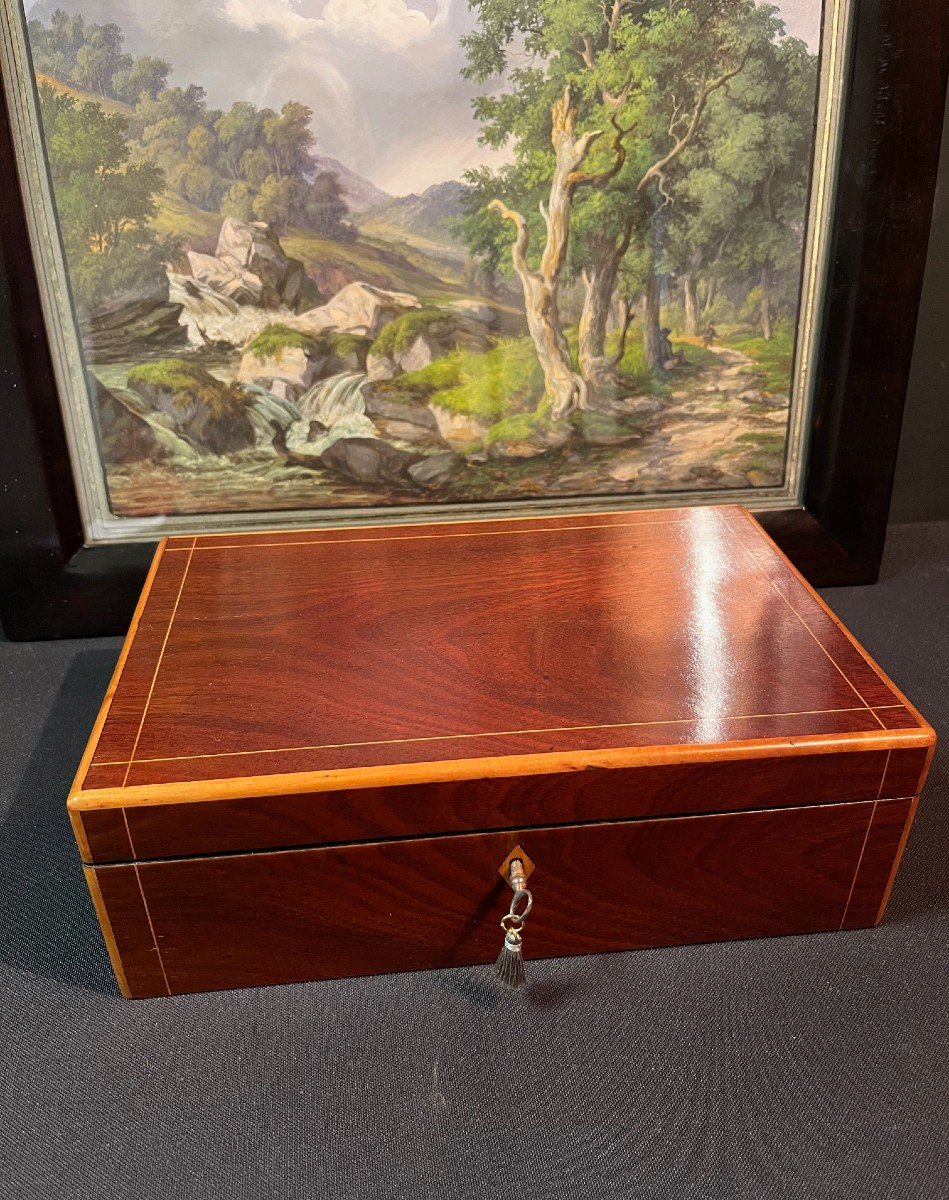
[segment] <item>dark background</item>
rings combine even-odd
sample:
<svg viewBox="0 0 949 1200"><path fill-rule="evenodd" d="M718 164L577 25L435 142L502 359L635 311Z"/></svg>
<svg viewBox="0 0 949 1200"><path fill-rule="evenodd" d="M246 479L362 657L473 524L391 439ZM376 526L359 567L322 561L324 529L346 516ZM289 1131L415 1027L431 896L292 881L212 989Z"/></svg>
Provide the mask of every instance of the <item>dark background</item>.
<svg viewBox="0 0 949 1200"><path fill-rule="evenodd" d="M895 523L949 519L949 122L948 118L944 128L941 158L926 272L918 321L914 355L907 396L890 518Z"/></svg>

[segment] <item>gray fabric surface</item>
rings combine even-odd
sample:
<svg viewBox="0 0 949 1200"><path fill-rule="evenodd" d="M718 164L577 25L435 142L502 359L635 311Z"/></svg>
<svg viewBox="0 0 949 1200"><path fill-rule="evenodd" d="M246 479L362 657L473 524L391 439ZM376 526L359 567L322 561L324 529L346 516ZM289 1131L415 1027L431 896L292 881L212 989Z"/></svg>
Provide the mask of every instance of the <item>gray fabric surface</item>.
<svg viewBox="0 0 949 1200"><path fill-rule="evenodd" d="M114 662L119 642L0 645L0 980L5 990L0 1028L0 1199L14 1198L289 1197L636 1197L674 1200L824 1198L935 1200L949 1195L947 1092L947 776L945 752L937 757L885 924L879 930L564 960L530 966L533 985L525 1001L497 994L482 968L134 1002L118 996L83 882L62 803ZM831 603L938 728L949 724L949 525L894 528L879 586L829 592Z"/></svg>

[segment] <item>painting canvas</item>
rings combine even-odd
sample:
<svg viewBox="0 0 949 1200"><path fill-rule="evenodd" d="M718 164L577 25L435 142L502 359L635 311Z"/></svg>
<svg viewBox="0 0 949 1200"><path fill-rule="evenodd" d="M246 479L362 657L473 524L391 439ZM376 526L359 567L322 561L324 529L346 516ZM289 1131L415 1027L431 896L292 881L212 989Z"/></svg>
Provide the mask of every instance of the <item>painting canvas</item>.
<svg viewBox="0 0 949 1200"><path fill-rule="evenodd" d="M75 429L86 430L85 474L104 501L100 533L123 523L239 514L276 523L369 509L548 501L788 496L793 481L806 388L808 297L818 285L815 189L834 147L819 110L827 85L828 34L841 28L840 6L810 0L169 0L39 0L21 14L56 237L77 375L63 396Z"/></svg>

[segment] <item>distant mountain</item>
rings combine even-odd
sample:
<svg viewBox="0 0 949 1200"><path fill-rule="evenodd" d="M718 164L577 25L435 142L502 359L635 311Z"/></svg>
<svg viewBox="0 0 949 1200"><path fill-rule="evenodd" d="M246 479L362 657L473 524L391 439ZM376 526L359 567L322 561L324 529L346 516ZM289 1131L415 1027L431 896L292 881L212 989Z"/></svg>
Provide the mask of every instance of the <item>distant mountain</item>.
<svg viewBox="0 0 949 1200"><path fill-rule="evenodd" d="M339 181L343 197L353 213L362 213L369 209L385 205L391 202L392 197L336 159L328 156L315 155L316 168L315 174L330 172L336 175Z"/></svg>
<svg viewBox="0 0 949 1200"><path fill-rule="evenodd" d="M467 186L455 180L433 185L420 194L412 194L396 199L365 214L364 220L376 226L399 230L441 244L452 245L455 241L451 228L451 221L463 214L462 199L468 190Z"/></svg>

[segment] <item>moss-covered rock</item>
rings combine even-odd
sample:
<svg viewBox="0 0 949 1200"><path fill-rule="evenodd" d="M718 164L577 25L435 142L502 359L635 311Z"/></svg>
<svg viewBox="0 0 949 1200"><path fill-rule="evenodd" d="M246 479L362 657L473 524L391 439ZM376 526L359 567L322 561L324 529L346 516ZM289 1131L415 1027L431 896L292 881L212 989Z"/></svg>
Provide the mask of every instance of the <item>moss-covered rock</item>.
<svg viewBox="0 0 949 1200"><path fill-rule="evenodd" d="M241 382L253 383L285 399L296 400L305 393L316 380L348 370L360 370L364 368L371 340L356 335L326 332L310 335L283 323L276 322L268 325L247 344L240 364L238 377Z"/></svg>
<svg viewBox="0 0 949 1200"><path fill-rule="evenodd" d="M484 443L489 457L497 459L514 459L533 458L565 445L572 435L572 428L568 422L552 420L548 404L542 403L535 411L509 415L496 423L488 430Z"/></svg>
<svg viewBox="0 0 949 1200"><path fill-rule="evenodd" d="M414 373L456 350L484 353L490 348L487 326L460 313L430 306L408 312L387 324L373 343L367 363L368 374L373 381L391 379L404 373Z"/></svg>
<svg viewBox="0 0 949 1200"><path fill-rule="evenodd" d="M165 414L174 430L188 438L194 444L213 453L230 453L254 446L255 432L248 415L249 397L238 387L224 383L196 364L180 359L164 359L136 366L129 374L127 386L155 411Z"/></svg>

